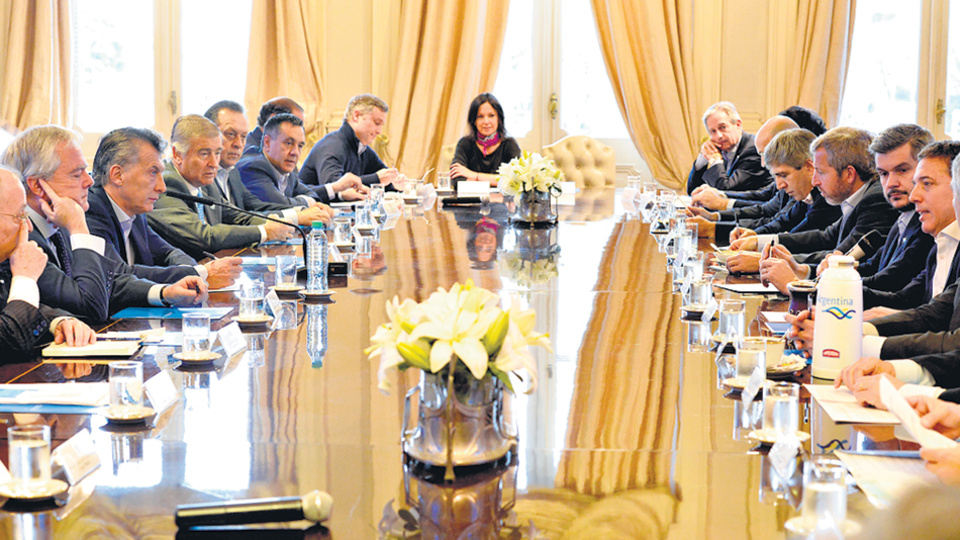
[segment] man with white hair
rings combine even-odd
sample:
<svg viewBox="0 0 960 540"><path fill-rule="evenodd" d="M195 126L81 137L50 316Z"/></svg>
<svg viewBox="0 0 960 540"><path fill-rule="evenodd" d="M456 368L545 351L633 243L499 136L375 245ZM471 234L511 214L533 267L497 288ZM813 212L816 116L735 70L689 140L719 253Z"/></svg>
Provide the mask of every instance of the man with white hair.
<svg viewBox="0 0 960 540"><path fill-rule="evenodd" d="M741 118L734 105L729 102L718 102L707 109L703 116L703 121L710 137L702 144L700 152L688 177L687 192L691 193L699 186L705 184L720 190L752 190L761 189L771 183L772 179L769 173L762 165L759 153L756 148L754 136L743 131Z"/></svg>

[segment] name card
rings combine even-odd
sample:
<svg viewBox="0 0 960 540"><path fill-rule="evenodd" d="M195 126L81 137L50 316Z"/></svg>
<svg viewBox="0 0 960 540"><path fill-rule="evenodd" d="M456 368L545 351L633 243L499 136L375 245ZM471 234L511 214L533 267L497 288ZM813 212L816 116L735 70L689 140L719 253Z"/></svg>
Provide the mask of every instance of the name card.
<svg viewBox="0 0 960 540"><path fill-rule="evenodd" d="M794 465L794 460L801 447L801 441L795 432L778 438L773 446L769 451L768 456L774 468L779 475L781 479L786 480L791 476L791 471Z"/></svg>
<svg viewBox="0 0 960 540"><path fill-rule="evenodd" d="M179 395L178 391L168 371L165 370L152 377L144 383L144 390L150 405L158 414L171 406L178 401Z"/></svg>
<svg viewBox="0 0 960 540"><path fill-rule="evenodd" d="M745 387L742 391L741 398L744 404L744 408L746 411L762 387L766 379L766 374L765 367L758 365L753 371Z"/></svg>
<svg viewBox="0 0 960 540"><path fill-rule="evenodd" d="M472 196L488 196L490 193L490 186L489 182L477 181L468 181L462 180L457 183L457 194L463 196L467 195Z"/></svg>
<svg viewBox="0 0 960 540"><path fill-rule="evenodd" d="M95 470L100 466L100 459L89 429L84 429L59 446L51 455L52 471L52 476L58 476L62 475L69 485L75 484Z"/></svg>
<svg viewBox="0 0 960 540"><path fill-rule="evenodd" d="M11 476L8 469L6 467L1 461L0 463L0 483L6 483L11 480Z"/></svg>
<svg viewBox="0 0 960 540"><path fill-rule="evenodd" d="M246 349L246 341L237 321L225 326L218 331L218 337L226 355L229 358Z"/></svg>
<svg viewBox="0 0 960 540"><path fill-rule="evenodd" d="M403 208L403 203L402 199L383 199L383 206L384 212L388 218L398 216L402 214Z"/></svg>
<svg viewBox="0 0 960 540"><path fill-rule="evenodd" d="M280 312L282 305L281 301L278 296L275 289L269 292L265 297L265 299L271 311L274 315L275 318Z"/></svg>

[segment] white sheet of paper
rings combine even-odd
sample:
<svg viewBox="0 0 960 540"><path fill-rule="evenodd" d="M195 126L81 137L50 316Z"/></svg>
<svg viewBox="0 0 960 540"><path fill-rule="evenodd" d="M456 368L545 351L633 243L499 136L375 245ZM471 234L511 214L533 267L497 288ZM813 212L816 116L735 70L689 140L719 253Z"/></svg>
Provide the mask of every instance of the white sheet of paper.
<svg viewBox="0 0 960 540"><path fill-rule="evenodd" d="M73 382L69 383L38 383L9 385L24 392L13 398L0 398L0 403L25 404L45 404L89 406L93 407L105 405L109 402L109 388L107 382L80 383Z"/></svg>
<svg viewBox="0 0 960 540"><path fill-rule="evenodd" d="M882 376L880 380L880 393L881 401L887 409L899 419L903 428L924 448L951 448L957 446L957 442L933 430L924 427L921 423L919 416L906 400L886 377Z"/></svg>
<svg viewBox="0 0 960 540"><path fill-rule="evenodd" d="M918 485L940 483L934 474L926 470L922 459L868 455L837 451L836 455L840 458L870 502L878 508L886 508L905 491Z"/></svg>
<svg viewBox="0 0 960 540"><path fill-rule="evenodd" d="M769 322L774 323L786 323L785 314L786 316L787 312L761 311L761 313L765 319Z"/></svg>
<svg viewBox="0 0 960 540"><path fill-rule="evenodd" d="M159 413L165 410L178 401L179 394L177 388L172 379L168 371L164 370L147 380L144 384L144 390L152 408Z"/></svg>
<svg viewBox="0 0 960 540"><path fill-rule="evenodd" d="M240 290L239 284L235 283L235 284L228 286L216 289L209 289L208 293L229 292L235 292Z"/></svg>
<svg viewBox="0 0 960 540"><path fill-rule="evenodd" d="M854 423L892 425L900 424L898 418L890 412L868 407L861 406L847 387L835 388L831 385L820 385L806 384L805 387L828 415L836 423Z"/></svg>
<svg viewBox="0 0 960 540"><path fill-rule="evenodd" d="M488 196L490 193L490 186L489 182L477 181L470 181L462 180L457 183L457 192L459 196Z"/></svg>
<svg viewBox="0 0 960 540"><path fill-rule="evenodd" d="M760 283L751 283L749 284L719 284L718 287L726 290L740 294L778 294L779 292L774 286L770 285L765 286Z"/></svg>

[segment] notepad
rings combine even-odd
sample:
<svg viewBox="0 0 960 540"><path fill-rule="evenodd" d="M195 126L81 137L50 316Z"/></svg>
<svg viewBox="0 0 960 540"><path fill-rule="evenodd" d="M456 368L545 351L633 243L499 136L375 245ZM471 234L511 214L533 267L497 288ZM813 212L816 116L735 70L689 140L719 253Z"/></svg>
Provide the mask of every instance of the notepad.
<svg viewBox="0 0 960 540"><path fill-rule="evenodd" d="M847 387L834 388L832 384L824 385L805 384L804 386L832 420L836 423L849 423L895 425L900 422L892 412L861 406Z"/></svg>
<svg viewBox="0 0 960 540"><path fill-rule="evenodd" d="M117 341L106 340L94 342L94 344L82 346L69 346L64 343L60 344L52 344L48 346L41 351L42 356L47 357L63 357L67 358L86 357L114 357L125 358L134 354L141 346L140 341L136 340L121 340Z"/></svg>
<svg viewBox="0 0 960 540"><path fill-rule="evenodd" d="M740 294L779 294L777 288L771 285L764 285L760 283L751 283L747 284L719 284L718 287L726 290Z"/></svg>
<svg viewBox="0 0 960 540"><path fill-rule="evenodd" d="M112 315L111 319L182 319L184 313L195 312L203 312L209 314L211 320L219 320L235 309L231 307L191 308L178 308L174 307L170 308L158 307L131 307L122 310Z"/></svg>
<svg viewBox="0 0 960 540"><path fill-rule="evenodd" d="M282 240L272 240L265 242L260 243L259 245L262 246L287 245L303 245L303 238L296 236L298 237L293 237Z"/></svg>

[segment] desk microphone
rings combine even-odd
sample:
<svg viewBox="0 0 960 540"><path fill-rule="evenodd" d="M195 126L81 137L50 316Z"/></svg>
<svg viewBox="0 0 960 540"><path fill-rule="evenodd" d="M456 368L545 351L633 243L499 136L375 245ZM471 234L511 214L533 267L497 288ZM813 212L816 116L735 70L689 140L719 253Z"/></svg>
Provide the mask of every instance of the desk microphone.
<svg viewBox="0 0 960 540"><path fill-rule="evenodd" d="M207 526L286 522L304 520L319 522L327 520L330 516L333 504L332 495L319 490L315 490L301 497L279 497L184 505L177 506L175 514L175 522L178 528L184 529Z"/></svg>
<svg viewBox="0 0 960 540"><path fill-rule="evenodd" d="M217 206L230 209L244 214L283 224L294 228L299 234L303 241L304 261L305 265L309 265L308 249L308 245L305 234L299 225L295 224L264 214L244 209L231 204L222 202L206 197L196 196L189 194L171 190L166 190L166 195L186 202L195 203L211 206Z"/></svg>
<svg viewBox="0 0 960 540"><path fill-rule="evenodd" d="M867 259L875 254L881 247L884 241L883 235L878 230L874 229L867 233L859 240L855 246L848 251L845 255L853 257L856 260L862 260Z"/></svg>

